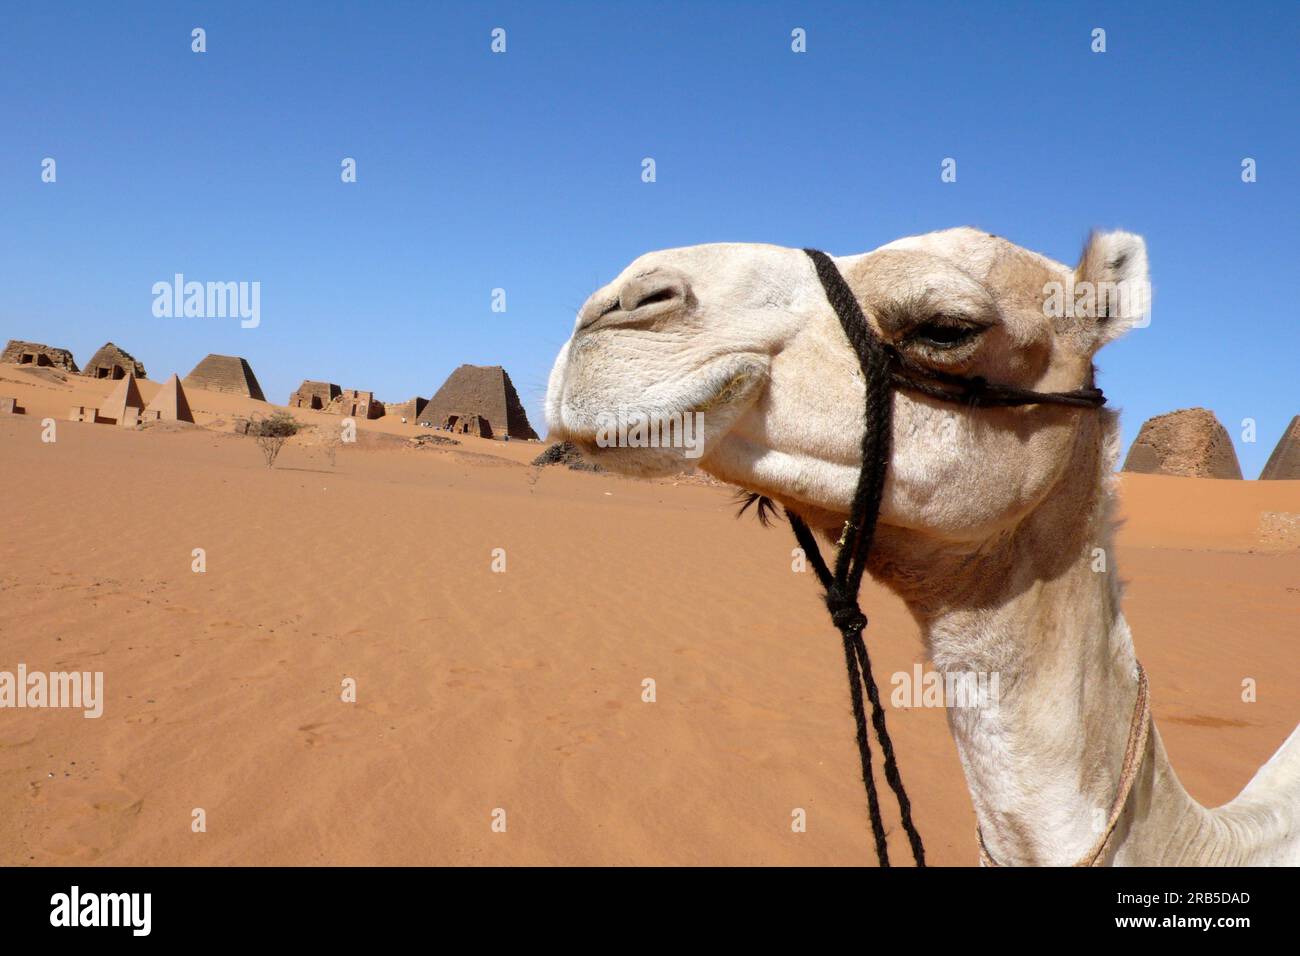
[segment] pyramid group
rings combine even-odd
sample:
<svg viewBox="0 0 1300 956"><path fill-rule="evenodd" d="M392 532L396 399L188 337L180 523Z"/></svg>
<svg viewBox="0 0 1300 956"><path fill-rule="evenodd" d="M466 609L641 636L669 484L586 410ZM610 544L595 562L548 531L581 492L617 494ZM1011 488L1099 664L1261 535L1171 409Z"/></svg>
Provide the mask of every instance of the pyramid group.
<svg viewBox="0 0 1300 956"><path fill-rule="evenodd" d="M134 374L128 371L126 376L118 380L112 391L98 407L84 406L73 406L69 418L74 421L134 427L143 421L178 421L194 423L193 415L179 377L174 372L146 406L142 397Z"/></svg>
<svg viewBox="0 0 1300 956"><path fill-rule="evenodd" d="M290 396L287 406L361 419L374 419L390 415L406 423L485 438L538 440L508 372L501 366L462 365L456 368L428 401L419 395L401 403L381 403L372 391L345 389L330 381L306 380ZM137 383L147 377L143 364L119 346L109 341L96 351L84 371L79 369L70 351L13 339L0 354L0 363L49 367L115 383L112 393L97 406L74 406L70 416L75 421L114 423L131 426L141 421L159 420L194 421L185 390L200 389L266 402L265 394L247 359L239 356L208 354L183 379L173 374L146 408Z"/></svg>

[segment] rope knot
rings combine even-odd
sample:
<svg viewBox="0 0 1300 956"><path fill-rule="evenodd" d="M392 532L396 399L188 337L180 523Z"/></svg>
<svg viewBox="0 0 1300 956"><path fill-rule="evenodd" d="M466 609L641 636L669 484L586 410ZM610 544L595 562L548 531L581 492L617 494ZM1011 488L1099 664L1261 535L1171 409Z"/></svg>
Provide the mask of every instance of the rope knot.
<svg viewBox="0 0 1300 956"><path fill-rule="evenodd" d="M850 596L834 583L825 593L825 602L835 626L843 632L860 631L867 626L868 620L858 605L856 599Z"/></svg>

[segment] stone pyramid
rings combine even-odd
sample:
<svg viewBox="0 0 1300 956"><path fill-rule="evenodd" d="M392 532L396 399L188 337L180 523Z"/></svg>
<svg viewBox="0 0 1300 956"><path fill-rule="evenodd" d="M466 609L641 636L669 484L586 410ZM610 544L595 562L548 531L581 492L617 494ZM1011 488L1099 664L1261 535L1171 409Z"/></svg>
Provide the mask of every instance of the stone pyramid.
<svg viewBox="0 0 1300 956"><path fill-rule="evenodd" d="M77 374L79 370L71 351L38 343L27 342L20 340L9 340L0 357L0 363L26 365L37 367L52 367Z"/></svg>
<svg viewBox="0 0 1300 956"><path fill-rule="evenodd" d="M1300 415L1296 415L1292 420L1282 435L1259 476L1260 480L1300 480Z"/></svg>
<svg viewBox="0 0 1300 956"><path fill-rule="evenodd" d="M119 380L111 393L101 404L98 417L120 424L134 424L145 405L141 396L133 373L128 372L125 378ZM133 415L129 410L135 410Z"/></svg>
<svg viewBox="0 0 1300 956"><path fill-rule="evenodd" d="M470 416L480 416L487 420L494 435L508 435L511 439L525 440L538 438L527 419L526 412L508 375L501 366L484 366L462 365L454 371L418 416L418 423L436 428L443 426L451 416L456 416L458 420Z"/></svg>
<svg viewBox="0 0 1300 956"><path fill-rule="evenodd" d="M240 395L262 401L266 399L249 363L241 357L209 354L182 380L186 389L200 389Z"/></svg>
<svg viewBox="0 0 1300 956"><path fill-rule="evenodd" d="M137 378L147 378L147 373L143 365L127 352L111 342L108 342L94 354L81 373L82 375L93 378L121 379L129 372L134 374Z"/></svg>
<svg viewBox="0 0 1300 956"><path fill-rule="evenodd" d="M1154 417L1144 423L1125 460L1123 471L1189 477L1241 479L1242 475L1230 436L1211 411L1203 408L1188 408Z"/></svg>
<svg viewBox="0 0 1300 956"><path fill-rule="evenodd" d="M146 408L146 412L156 412L158 420L169 421L179 421L193 423L194 419L183 388L177 374L173 373L166 381Z"/></svg>

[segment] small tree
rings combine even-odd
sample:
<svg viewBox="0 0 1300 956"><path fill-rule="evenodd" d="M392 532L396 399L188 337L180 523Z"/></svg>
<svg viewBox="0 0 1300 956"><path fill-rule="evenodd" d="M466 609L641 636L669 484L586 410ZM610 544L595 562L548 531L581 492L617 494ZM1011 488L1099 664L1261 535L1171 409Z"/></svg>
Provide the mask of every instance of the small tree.
<svg viewBox="0 0 1300 956"><path fill-rule="evenodd" d="M272 467L286 441L300 430L302 426L287 412L277 412L268 418L255 420L250 423L249 434L253 435L265 458L268 468Z"/></svg>

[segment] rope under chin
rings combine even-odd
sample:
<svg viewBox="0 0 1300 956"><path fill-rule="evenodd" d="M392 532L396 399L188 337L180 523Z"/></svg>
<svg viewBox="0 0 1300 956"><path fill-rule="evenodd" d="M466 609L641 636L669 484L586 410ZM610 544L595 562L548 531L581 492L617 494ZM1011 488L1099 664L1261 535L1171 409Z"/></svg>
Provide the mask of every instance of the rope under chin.
<svg viewBox="0 0 1300 956"><path fill-rule="evenodd" d="M839 542L833 570L825 562L812 532L799 516L786 512L797 541L808 558L824 590L824 601L842 638L863 777L876 852L880 867L891 866L875 781L863 691L871 707L871 723L880 744L886 781L895 795L916 866L925 867L924 846L912 819L911 805L900 775L862 632L869 621L859 606L858 597L877 523L891 451L893 396L896 388L907 388L936 399L961 404L997 407L1044 403L1095 408L1106 402L1100 390L1088 387L1060 393L1042 393L949 374L913 364L874 333L854 296L829 255L806 248L826 295L859 360L866 390L865 417L861 446L862 465L850 512Z"/></svg>

